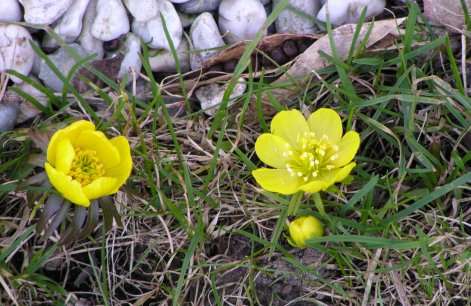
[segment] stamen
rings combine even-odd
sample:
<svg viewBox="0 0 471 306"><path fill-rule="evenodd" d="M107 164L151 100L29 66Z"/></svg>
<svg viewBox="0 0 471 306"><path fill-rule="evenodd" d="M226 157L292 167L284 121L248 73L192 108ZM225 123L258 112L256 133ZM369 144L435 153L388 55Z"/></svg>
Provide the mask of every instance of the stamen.
<svg viewBox="0 0 471 306"><path fill-rule="evenodd" d="M92 150L84 150L79 148L75 148L75 157L72 163L71 168L68 174L70 176L75 180L79 182L82 186L86 186L92 182L97 178L103 176L105 173L104 166L98 158L96 152Z"/></svg>
<svg viewBox="0 0 471 306"><path fill-rule="evenodd" d="M292 175L294 175L294 171L292 169L290 165L287 165L286 167L288 172Z"/></svg>
<svg viewBox="0 0 471 306"><path fill-rule="evenodd" d="M328 170L331 170L335 168L335 166L331 165L326 165L326 167L324 167Z"/></svg>
<svg viewBox="0 0 471 306"><path fill-rule="evenodd" d="M334 160L338 159L339 155L338 157L338 154L335 154L331 156L330 159L332 161L336 161Z"/></svg>

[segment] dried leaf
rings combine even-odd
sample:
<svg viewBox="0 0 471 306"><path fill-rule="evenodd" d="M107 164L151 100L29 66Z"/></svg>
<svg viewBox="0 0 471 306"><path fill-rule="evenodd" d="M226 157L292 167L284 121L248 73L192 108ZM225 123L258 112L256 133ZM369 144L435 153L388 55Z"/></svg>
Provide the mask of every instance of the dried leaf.
<svg viewBox="0 0 471 306"><path fill-rule="evenodd" d="M99 216L99 205L98 201L93 201L88 210L88 215L86 224L83 229L79 236L79 239L82 239L86 237L92 233L94 229L98 222Z"/></svg>
<svg viewBox="0 0 471 306"><path fill-rule="evenodd" d="M424 14L431 22L435 24L440 25L447 27L450 31L455 32L461 32L465 24L465 20L464 15L463 8L460 0L424 0ZM471 0L466 0L465 2L468 8L468 11L471 10Z"/></svg>
<svg viewBox="0 0 471 306"><path fill-rule="evenodd" d="M73 219L71 223L68 227L64 234L61 235L61 240L60 238L59 244L64 244L66 245L71 243L75 241L81 231L88 213L86 208L79 206L75 206Z"/></svg>
<svg viewBox="0 0 471 306"><path fill-rule="evenodd" d="M224 66L229 63L233 64L232 71L247 47L247 42L243 41L235 44L223 50L215 56L204 62L202 70L193 71L186 75L184 84L186 92L201 86L218 82L228 81L232 78L232 73L227 71L223 74L219 73L215 76L212 71L222 71ZM303 51L315 42L321 36L315 35L310 35L286 34L276 34L264 37L259 43L252 57L252 61L255 66L254 71L260 70L260 67L271 62L267 60L263 63L257 63L269 56L273 57L273 53L276 49L280 49L285 42L292 41L296 43L298 47L303 46L301 51ZM182 87L177 76L163 83L163 92L182 95ZM213 69L218 66L220 69ZM300 53L298 51L296 55ZM279 63L280 65L285 63Z"/></svg>
<svg viewBox="0 0 471 306"><path fill-rule="evenodd" d="M36 147L40 148L43 152L47 152L47 148L51 134L43 131L30 129L29 131L28 129L28 135L35 145Z"/></svg>
<svg viewBox="0 0 471 306"><path fill-rule="evenodd" d="M281 34L276 34L267 36L262 39L258 45L257 48L258 51L269 54L272 50L278 47L288 40L299 41L305 41L307 45L312 43L321 36L317 35L304 35L283 33ZM235 44L230 47L225 49L215 56L211 58L203 64L204 69L208 69L213 66L218 64L222 64L227 62L231 60L239 60L244 52L248 42L243 41Z"/></svg>
<svg viewBox="0 0 471 306"><path fill-rule="evenodd" d="M59 211L62 206L64 199L56 195L50 195L47 200L40 215L37 225L36 224L37 232L40 233L44 230L48 222L52 217L54 215Z"/></svg>
<svg viewBox="0 0 471 306"><path fill-rule="evenodd" d="M43 241L47 240L66 218L71 205L69 201L64 201L60 209L57 213L56 215L53 219L51 223L47 228L45 233L42 238Z"/></svg>
<svg viewBox="0 0 471 306"><path fill-rule="evenodd" d="M332 56L333 54L330 43L329 37L327 34L318 40L303 53L298 57L296 61L284 75L278 79L275 83L282 83L293 79L299 81L300 87L287 90L280 90L274 94L284 98L287 92L291 95L298 92L304 88L303 86L308 78L312 76L312 72L325 68L332 64L322 56L322 53ZM388 20L377 21L373 23L365 23L361 29L355 47L357 47L367 38L368 40L365 45L368 48L377 44L386 37L391 34L395 34L399 35L399 31L398 27L405 19L390 19ZM335 29L332 33L332 37L338 57L343 60L347 58L353 41L356 28L356 24L348 24ZM367 35L371 28L371 32Z"/></svg>
<svg viewBox="0 0 471 306"><path fill-rule="evenodd" d="M117 77L122 61L124 57L122 55L118 55L118 56L111 58L100 60L96 60L91 62L91 66L95 69L103 74L110 79L116 81ZM83 66L75 76L72 83L77 90L81 93L87 91L89 88L87 80L88 81L99 86L102 86L102 81L92 72L87 68Z"/></svg>
<svg viewBox="0 0 471 306"><path fill-rule="evenodd" d="M112 227L113 218L115 221L116 219L117 225L122 227L122 224L121 217L115 206L115 205L110 197L101 198L100 203L103 213L105 231L108 232Z"/></svg>

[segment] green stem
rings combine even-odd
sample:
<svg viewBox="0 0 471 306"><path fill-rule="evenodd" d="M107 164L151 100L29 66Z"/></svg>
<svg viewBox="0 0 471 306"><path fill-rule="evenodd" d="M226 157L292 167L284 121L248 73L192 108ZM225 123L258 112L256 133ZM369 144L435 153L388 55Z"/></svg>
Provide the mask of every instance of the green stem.
<svg viewBox="0 0 471 306"><path fill-rule="evenodd" d="M321 197L320 194L321 193L314 193L313 196L315 205L317 209L322 216L324 216L326 215L323 202Z"/></svg>
<svg viewBox="0 0 471 306"><path fill-rule="evenodd" d="M291 199L289 203L288 210L288 216L294 216L296 215L300 205L302 197L303 197L304 193L303 192L299 192L295 194L294 194Z"/></svg>

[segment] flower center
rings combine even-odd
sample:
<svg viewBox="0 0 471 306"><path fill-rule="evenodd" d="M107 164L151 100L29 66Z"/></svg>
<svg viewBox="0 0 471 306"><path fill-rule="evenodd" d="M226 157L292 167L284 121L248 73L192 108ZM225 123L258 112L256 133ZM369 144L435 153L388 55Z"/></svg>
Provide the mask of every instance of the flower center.
<svg viewBox="0 0 471 306"><path fill-rule="evenodd" d="M83 187L89 184L94 180L104 175L105 173L104 167L98 158L96 152L93 150L84 150L76 147L75 152L75 157L73 161L69 174L73 179L78 181Z"/></svg>
<svg viewBox="0 0 471 306"><path fill-rule="evenodd" d="M291 158L286 167L291 176L297 176L301 178L306 182L316 178L320 175L321 171L331 170L336 167L330 163L337 159L339 147L330 143L327 135L322 135L322 137L316 137L316 134L312 132L308 132L298 138L298 144L297 149L284 153Z"/></svg>

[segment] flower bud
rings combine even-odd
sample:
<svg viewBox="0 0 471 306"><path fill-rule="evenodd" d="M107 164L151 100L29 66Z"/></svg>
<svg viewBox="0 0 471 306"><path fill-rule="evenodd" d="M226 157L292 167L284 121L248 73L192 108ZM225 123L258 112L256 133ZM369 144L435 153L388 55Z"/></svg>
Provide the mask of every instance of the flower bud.
<svg viewBox="0 0 471 306"><path fill-rule="evenodd" d="M306 241L313 238L323 236L323 226L319 220L313 216L304 216L296 219L289 224L289 231L290 237L289 242L292 246L300 248L306 248Z"/></svg>

